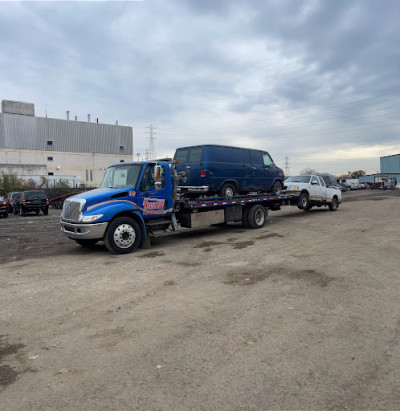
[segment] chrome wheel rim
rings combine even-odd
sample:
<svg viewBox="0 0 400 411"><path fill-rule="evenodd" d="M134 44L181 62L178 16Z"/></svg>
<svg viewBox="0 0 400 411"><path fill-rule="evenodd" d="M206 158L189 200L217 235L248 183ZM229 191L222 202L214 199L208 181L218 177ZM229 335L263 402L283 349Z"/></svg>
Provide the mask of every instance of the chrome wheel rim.
<svg viewBox="0 0 400 411"><path fill-rule="evenodd" d="M228 197L232 197L234 193L233 194L233 189L231 187L227 187L225 190L225 196Z"/></svg>
<svg viewBox="0 0 400 411"><path fill-rule="evenodd" d="M307 199L304 195L303 197L302 195L301 202L302 207L306 207L307 203Z"/></svg>
<svg viewBox="0 0 400 411"><path fill-rule="evenodd" d="M127 224L121 224L115 229L113 237L115 243L118 247L123 248L128 248L134 244L136 237L136 235L135 231L131 225Z"/></svg>
<svg viewBox="0 0 400 411"><path fill-rule="evenodd" d="M265 215L263 211L264 210L258 209L255 213L255 221L257 225L261 225L263 224L265 219Z"/></svg>

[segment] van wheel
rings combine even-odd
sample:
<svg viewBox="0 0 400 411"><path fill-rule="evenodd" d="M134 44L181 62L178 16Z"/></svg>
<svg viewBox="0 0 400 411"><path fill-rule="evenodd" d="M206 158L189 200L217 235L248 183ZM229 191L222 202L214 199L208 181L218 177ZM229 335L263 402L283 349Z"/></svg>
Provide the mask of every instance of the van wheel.
<svg viewBox="0 0 400 411"><path fill-rule="evenodd" d="M336 211L339 205L338 203L338 199L335 197L333 197L332 201L329 205L329 210L332 211Z"/></svg>
<svg viewBox="0 0 400 411"><path fill-rule="evenodd" d="M231 197L235 195L236 193L236 187L231 183L227 183L223 185L218 194L221 196L226 197Z"/></svg>
<svg viewBox="0 0 400 411"><path fill-rule="evenodd" d="M266 214L266 209L262 206L258 204L253 206L249 209L248 216L248 225L250 228L257 229L262 228L265 224L266 218L267 212Z"/></svg>
<svg viewBox="0 0 400 411"><path fill-rule="evenodd" d="M271 191L274 195L280 195L281 193L282 187L282 183L278 180L276 180L273 185Z"/></svg>
<svg viewBox="0 0 400 411"><path fill-rule="evenodd" d="M132 219L128 217L119 217L110 223L105 235L104 240L106 246L109 251L115 254L123 254L131 252L137 248L141 240L141 231L139 225Z"/></svg>

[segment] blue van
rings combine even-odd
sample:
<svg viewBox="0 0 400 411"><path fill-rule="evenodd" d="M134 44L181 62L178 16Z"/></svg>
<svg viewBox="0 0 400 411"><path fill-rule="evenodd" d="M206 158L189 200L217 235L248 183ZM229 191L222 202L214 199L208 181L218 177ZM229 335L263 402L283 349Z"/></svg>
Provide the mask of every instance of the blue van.
<svg viewBox="0 0 400 411"><path fill-rule="evenodd" d="M244 194L255 191L266 191L279 195L283 186L284 176L283 170L277 167L270 156L266 151L228 146L214 145L200 145L180 148L175 151L174 160L178 172L186 172L187 181L179 185L190 187L190 192L202 192L201 187L208 186L208 193L229 197L239 194Z"/></svg>

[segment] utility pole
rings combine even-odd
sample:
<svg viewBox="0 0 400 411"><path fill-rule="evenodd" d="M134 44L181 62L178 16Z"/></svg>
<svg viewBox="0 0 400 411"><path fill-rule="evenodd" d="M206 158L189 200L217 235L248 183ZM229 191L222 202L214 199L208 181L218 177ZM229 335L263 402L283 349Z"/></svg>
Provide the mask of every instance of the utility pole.
<svg viewBox="0 0 400 411"><path fill-rule="evenodd" d="M285 159L284 167L285 169L285 176L289 176L290 175L289 162L289 158L286 154Z"/></svg>
<svg viewBox="0 0 400 411"><path fill-rule="evenodd" d="M154 135L158 133L156 133L154 132L155 128L151 123L150 126L146 128L149 129L149 133L148 131L149 136L147 138L149 142L148 147L148 149L146 149L146 157L148 157L147 160L148 161L155 159L156 155L154 142L155 138Z"/></svg>

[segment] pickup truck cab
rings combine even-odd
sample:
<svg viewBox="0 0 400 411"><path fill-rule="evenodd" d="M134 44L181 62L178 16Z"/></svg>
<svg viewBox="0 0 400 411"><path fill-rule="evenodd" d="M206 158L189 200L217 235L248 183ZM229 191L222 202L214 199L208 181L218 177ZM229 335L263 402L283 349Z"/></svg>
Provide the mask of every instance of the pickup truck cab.
<svg viewBox="0 0 400 411"><path fill-rule="evenodd" d="M297 200L298 209L309 210L314 206L328 206L330 211L336 211L342 201L342 195L340 190L335 188L327 187L323 178L316 175L304 175L300 176L293 176L285 180L283 191L284 193L293 195Z"/></svg>

